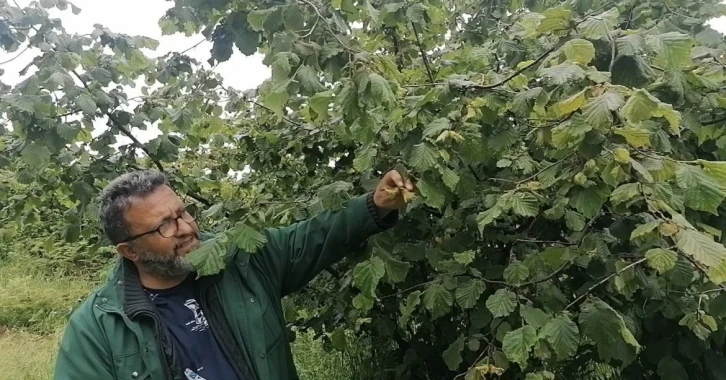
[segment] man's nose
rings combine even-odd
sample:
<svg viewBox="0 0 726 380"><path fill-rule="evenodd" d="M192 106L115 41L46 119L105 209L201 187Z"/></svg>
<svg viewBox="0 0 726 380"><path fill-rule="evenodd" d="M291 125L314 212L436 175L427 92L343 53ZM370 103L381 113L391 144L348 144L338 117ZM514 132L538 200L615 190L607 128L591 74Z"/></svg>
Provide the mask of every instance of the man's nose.
<svg viewBox="0 0 726 380"><path fill-rule="evenodd" d="M183 236L188 235L194 233L194 229L191 223L185 221L181 218L177 219L177 236Z"/></svg>

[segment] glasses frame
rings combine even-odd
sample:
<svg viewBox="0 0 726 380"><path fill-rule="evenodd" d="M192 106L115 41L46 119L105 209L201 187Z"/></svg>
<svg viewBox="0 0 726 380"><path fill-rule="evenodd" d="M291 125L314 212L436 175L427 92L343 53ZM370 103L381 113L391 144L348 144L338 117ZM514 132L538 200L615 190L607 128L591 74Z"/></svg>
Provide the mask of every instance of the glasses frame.
<svg viewBox="0 0 726 380"><path fill-rule="evenodd" d="M174 218L165 219L158 227L152 230L139 234L130 237L122 241L121 243L127 243L142 237L145 236L156 233L165 238L170 238L174 236L177 232L179 228L179 219L183 220L187 223L191 223L197 221L197 213L196 206L192 204L189 204L184 207L184 212ZM169 220L173 220L175 222L175 226L174 233L170 236L166 236L161 233L161 229ZM190 215L191 220L184 219L184 215Z"/></svg>

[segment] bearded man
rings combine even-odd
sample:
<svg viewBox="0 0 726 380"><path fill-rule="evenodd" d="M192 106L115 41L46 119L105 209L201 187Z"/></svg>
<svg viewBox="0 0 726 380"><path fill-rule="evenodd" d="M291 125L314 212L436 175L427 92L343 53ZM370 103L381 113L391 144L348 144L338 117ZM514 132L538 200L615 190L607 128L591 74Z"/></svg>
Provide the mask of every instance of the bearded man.
<svg viewBox="0 0 726 380"><path fill-rule="evenodd" d="M282 228L270 228L263 231L268 241L256 252L244 252L232 246L225 269L220 274L197 278L194 269L184 257L198 247L203 239L194 216L176 194L163 174L155 171L138 171L121 176L109 184L101 194L99 212L102 229L121 257L108 281L92 293L72 314L61 342L55 372L55 380L159 379L164 380L281 380L298 378L286 332L281 299L303 287L323 270L357 249L371 236L392 227L398 219L397 210L406 203L399 189L414 191L414 185L395 171L386 172L375 191L351 199L343 210L324 212L310 219Z"/></svg>

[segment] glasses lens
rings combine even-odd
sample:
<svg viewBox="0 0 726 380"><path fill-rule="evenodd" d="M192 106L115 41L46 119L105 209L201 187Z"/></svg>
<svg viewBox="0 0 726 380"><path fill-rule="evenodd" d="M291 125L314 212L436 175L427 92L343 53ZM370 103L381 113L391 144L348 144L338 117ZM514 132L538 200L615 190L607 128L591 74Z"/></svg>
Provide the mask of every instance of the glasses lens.
<svg viewBox="0 0 726 380"><path fill-rule="evenodd" d="M195 214L191 213L188 210L181 214L181 219L188 223L190 223L194 221L195 219Z"/></svg>
<svg viewBox="0 0 726 380"><path fill-rule="evenodd" d="M171 237L175 235L177 231L177 224L176 220L166 220L159 228L159 232L163 237L167 238Z"/></svg>

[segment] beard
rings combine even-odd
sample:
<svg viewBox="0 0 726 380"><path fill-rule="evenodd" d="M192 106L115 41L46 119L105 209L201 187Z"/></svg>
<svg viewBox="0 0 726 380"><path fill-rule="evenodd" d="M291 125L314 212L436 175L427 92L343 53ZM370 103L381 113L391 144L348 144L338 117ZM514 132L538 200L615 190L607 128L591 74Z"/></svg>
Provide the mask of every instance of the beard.
<svg viewBox="0 0 726 380"><path fill-rule="evenodd" d="M173 278L188 274L194 271L194 268L190 262L184 259L184 257L177 255L170 256L142 250L135 250L140 259L141 267L146 272L156 277L163 278Z"/></svg>

